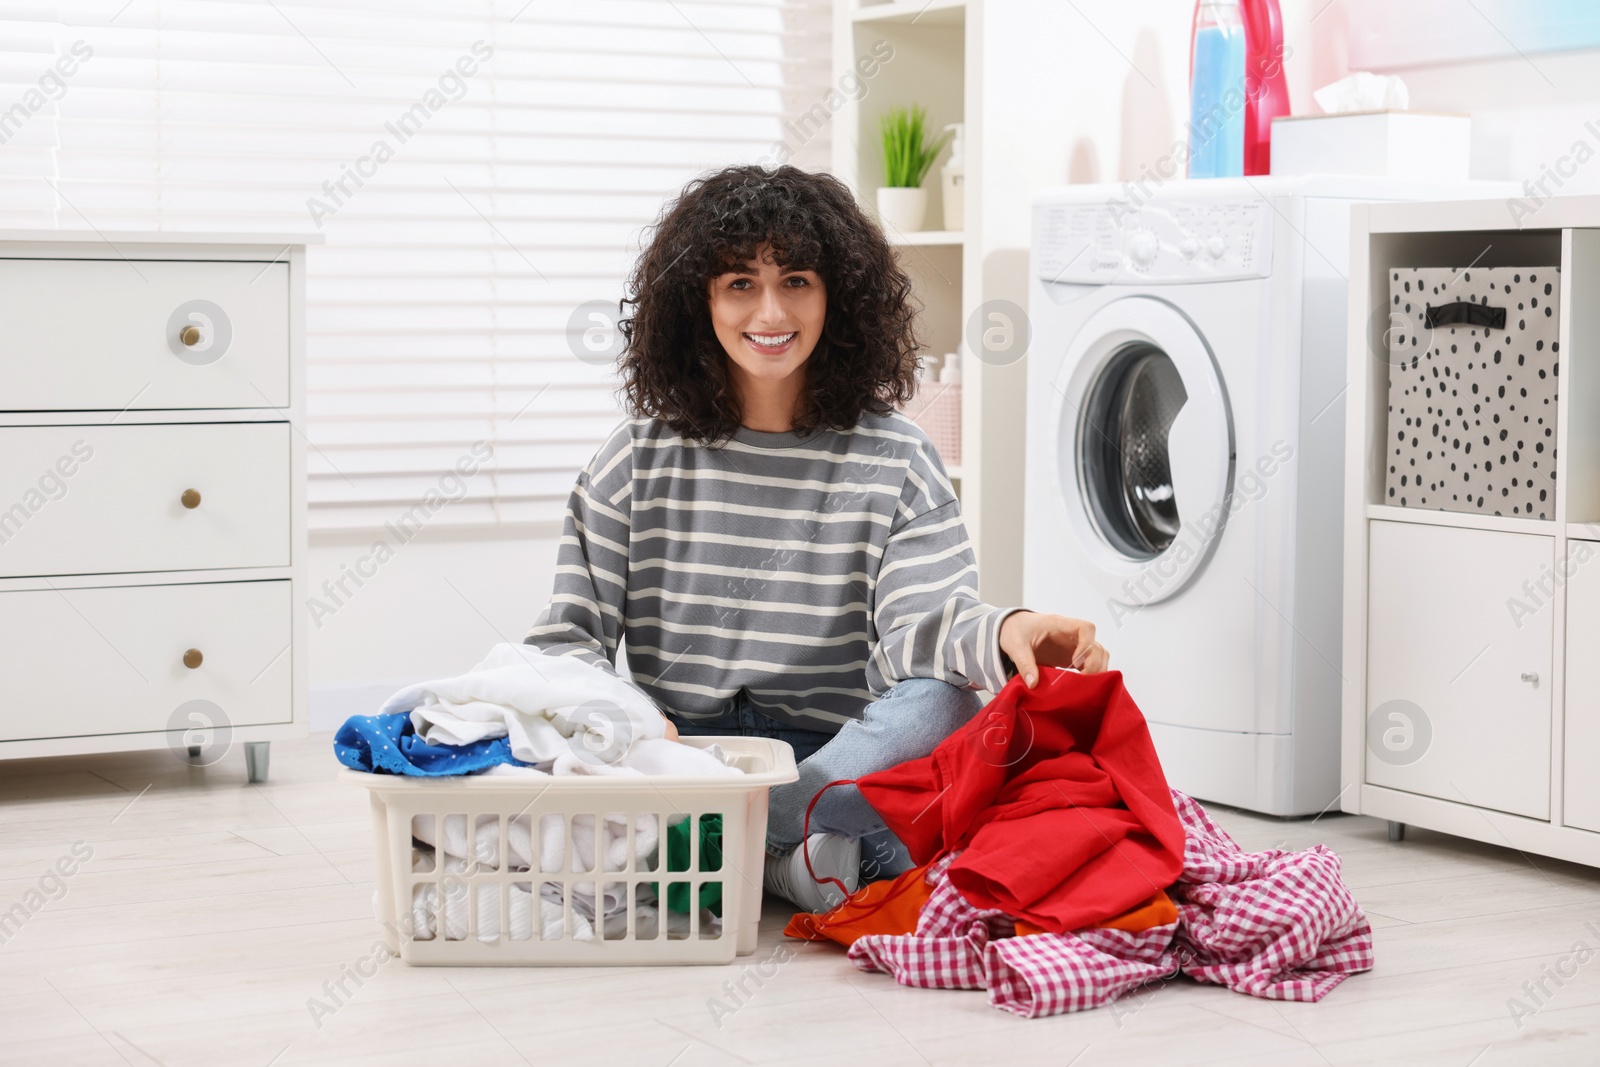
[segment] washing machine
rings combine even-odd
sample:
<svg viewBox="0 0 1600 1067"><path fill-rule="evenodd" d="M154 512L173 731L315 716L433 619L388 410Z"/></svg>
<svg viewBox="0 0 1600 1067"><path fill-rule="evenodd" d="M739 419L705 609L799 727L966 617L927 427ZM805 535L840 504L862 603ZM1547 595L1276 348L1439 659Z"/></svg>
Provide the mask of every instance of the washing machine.
<svg viewBox="0 0 1600 1067"><path fill-rule="evenodd" d="M1023 602L1036 609L1089 619L1146 718L1171 786L1198 798L1274 815L1314 814L1332 808L1339 795L1339 716L1343 687L1363 682L1341 676L1342 491L1346 382L1346 285L1351 205L1360 201L1482 197L1500 185L1423 186L1374 178L1307 176L1056 187L1040 191L1034 203L1030 288Z"/></svg>

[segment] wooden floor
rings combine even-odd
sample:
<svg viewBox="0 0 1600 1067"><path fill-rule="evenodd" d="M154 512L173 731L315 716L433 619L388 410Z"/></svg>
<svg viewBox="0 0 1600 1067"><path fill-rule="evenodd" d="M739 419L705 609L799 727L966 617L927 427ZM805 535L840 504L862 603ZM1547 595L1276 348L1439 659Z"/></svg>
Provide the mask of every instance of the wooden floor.
<svg viewBox="0 0 1600 1067"><path fill-rule="evenodd" d="M331 1015L316 1019L307 1003L375 945L370 827L365 791L335 783L329 734L273 746L270 783L247 786L240 751L207 768L190 767L167 752L11 762L0 773L0 910L40 905L0 948L0 1063L177 1065L424 1064L466 1065L840 1063L900 1064L1045 1063L1078 1067L1219 1063L1275 1066L1404 1063L1407 1067L1600 1064L1600 872L1413 829L1404 843L1388 843L1381 822L1345 816L1286 822L1212 809L1246 848L1332 846L1376 929L1378 968L1344 983L1319 1005L1268 1002L1178 979L1093 1012L1028 1021L989 1008L984 993L913 990L853 969L834 947L787 942L779 933L788 912L768 901L759 952L728 968L442 969L386 963ZM723 984L784 946L794 954L731 1012ZM93 855L47 897L27 895L77 841ZM1514 997L1534 1014L1513 1019Z"/></svg>

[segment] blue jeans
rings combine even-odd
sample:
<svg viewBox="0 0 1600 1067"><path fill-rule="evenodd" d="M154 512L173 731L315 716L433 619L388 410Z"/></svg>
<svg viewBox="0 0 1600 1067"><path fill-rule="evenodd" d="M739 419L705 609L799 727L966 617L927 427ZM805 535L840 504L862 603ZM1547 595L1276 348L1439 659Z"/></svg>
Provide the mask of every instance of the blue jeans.
<svg viewBox="0 0 1600 1067"><path fill-rule="evenodd" d="M747 704L743 690L719 718L689 722L668 714L682 735L731 735L768 737L784 741L793 747L799 770L799 781L770 788L767 848L772 855L787 852L801 842L806 809L815 795L830 781L857 778L929 755L940 742L968 722L984 703L978 691L961 689L937 679L914 678L903 680L865 708L863 718L846 723L836 734L792 727L777 722ZM862 838L862 881L894 877L915 865L903 843L893 834L853 784L828 788L811 813L809 830Z"/></svg>

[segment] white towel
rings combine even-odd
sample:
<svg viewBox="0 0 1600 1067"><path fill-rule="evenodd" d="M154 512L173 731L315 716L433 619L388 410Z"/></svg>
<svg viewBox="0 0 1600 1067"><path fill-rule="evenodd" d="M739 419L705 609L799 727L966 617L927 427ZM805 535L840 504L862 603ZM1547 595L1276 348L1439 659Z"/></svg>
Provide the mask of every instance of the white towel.
<svg viewBox="0 0 1600 1067"><path fill-rule="evenodd" d="M441 869L445 874L470 875L480 868L498 871L500 834L497 821L487 820L478 823L469 855L465 814L445 815L441 836L437 816L421 815L413 819L412 837L444 854ZM596 872L596 822L594 814L572 815L568 831L563 833L563 817L557 812L540 816L540 873ZM600 873L625 871L629 853L628 818L620 813L608 815L601 822ZM634 869L645 870L657 852L660 836L657 815L643 812L632 817ZM532 850L530 817L513 817L506 826L510 871L530 871ZM625 882L604 882L599 912L609 925L612 921L626 922ZM594 881L572 884L574 915L592 924L597 913ZM446 893L445 909L448 928L465 930L467 922L466 892ZM414 893L414 918L420 921L433 907L433 897ZM492 892L496 933L498 937L498 896ZM647 902L655 904L644 883ZM480 925L487 913L480 911ZM467 859L475 861L469 870Z"/></svg>
<svg viewBox="0 0 1600 1067"><path fill-rule="evenodd" d="M447 859L471 859L483 868L498 869L499 827L494 820L479 823L469 858L466 836L466 815L445 815L441 843L435 815L419 815L413 820L412 837L443 851ZM591 872L595 870L595 815L589 814L572 815L569 834L562 833L562 815L548 812L540 817L540 872L566 873L567 841L572 843L572 872ZM607 814L602 823L603 872L619 872L625 870L628 851L628 819L619 813ZM507 842L510 855L509 870L526 872L531 866L531 818L514 816L507 826ZM641 812L633 817L635 869L645 869L649 858L656 852L660 833L656 815ZM445 871L465 870L446 864Z"/></svg>
<svg viewBox="0 0 1600 1067"><path fill-rule="evenodd" d="M436 922L438 893L436 885L415 885L412 903L412 938L419 941L431 940L439 933ZM445 888L444 895L444 936L446 940L464 940L468 935L469 923L468 890L465 884L457 882ZM493 942L503 937L498 885L481 883L476 886L478 927L476 935L480 941ZM510 936L512 940L526 940L532 937L532 892L513 883L509 890Z"/></svg>
<svg viewBox="0 0 1600 1067"><path fill-rule="evenodd" d="M426 743L441 745L463 745L490 738L508 737L514 757L526 763L544 763L566 753L597 763L616 762L635 741L664 738L666 722L656 705L640 690L614 675L572 656L551 656L530 645L502 643L493 646L484 660L462 675L410 685L387 699L379 714L410 712L414 728Z"/></svg>
<svg viewBox="0 0 1600 1067"><path fill-rule="evenodd" d="M504 764L493 766L481 773L500 776L544 777L552 775L646 775L718 776L742 773L719 744L712 743L704 749L664 739L646 739L635 742L629 752L614 763L591 761L572 752L564 753L549 763L548 769Z"/></svg>
<svg viewBox="0 0 1600 1067"><path fill-rule="evenodd" d="M465 940L469 935L469 892L477 895L477 939L488 943L503 937L498 884L484 882L470 890L464 881L450 881L443 887L443 937L447 940ZM439 935L439 886L419 883L413 890L411 937L418 941L430 941ZM589 941L597 939L593 883L579 883L573 886L570 940ZM508 889L509 935L512 940L529 940L533 935L533 892L515 881ZM543 882L538 897L540 939L562 940L564 918L560 884ZM644 940L656 939L660 917L657 899L648 882L635 885L633 937ZM600 922L605 939L620 939L628 934L628 912L617 886L608 884L605 896L609 907ZM668 937L688 937L689 928L688 914L668 913ZM703 936L720 937L721 919L702 907L699 920ZM442 873L459 876L467 872L467 862L459 856L446 856ZM423 860L417 855L414 866Z"/></svg>
<svg viewBox="0 0 1600 1067"><path fill-rule="evenodd" d="M413 940L430 941L439 935L435 885L417 885L414 891L412 906ZM508 890L511 940L531 940L533 932L533 893L515 883ZM498 888L491 884L478 885L478 940L492 943L502 936ZM538 899L540 940L563 940L563 910L558 887L546 883ZM443 935L446 940L465 940L468 936L467 892L445 892ZM647 885L640 884L636 905L634 938L651 941L658 936L659 910ZM592 914L586 914L574 896L570 941L596 941ZM616 940L625 936L627 920L625 911L604 919L604 938ZM668 912L668 938L687 938L690 918L687 914ZM702 907L698 921L704 937L720 937L722 920Z"/></svg>
<svg viewBox="0 0 1600 1067"><path fill-rule="evenodd" d="M572 752L565 753L555 759L551 768L552 774L597 775L693 775L714 776L740 774L744 772L726 762L727 757L719 744L703 749L664 739L643 739L635 742L629 752L615 762L591 760Z"/></svg>

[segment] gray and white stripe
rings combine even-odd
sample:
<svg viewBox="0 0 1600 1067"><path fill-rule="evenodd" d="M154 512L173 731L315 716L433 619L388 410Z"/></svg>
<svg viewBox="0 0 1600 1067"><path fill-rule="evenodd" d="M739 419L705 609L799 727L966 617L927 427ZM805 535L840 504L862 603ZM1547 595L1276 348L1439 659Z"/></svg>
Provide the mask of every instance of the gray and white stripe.
<svg viewBox="0 0 1600 1067"><path fill-rule="evenodd" d="M624 639L633 681L660 706L690 719L715 717L744 689L757 709L792 726L834 733L901 679L937 677L962 688L998 691L1010 675L997 643L1000 621L1016 608L997 608L978 600L976 563L954 491L927 434L898 411L885 416L865 415L851 431L817 430L808 435L740 430L716 448L681 437L655 419L628 419L618 426L580 474L568 501L550 602L524 640L555 654L577 655L614 673L618 646Z"/></svg>

